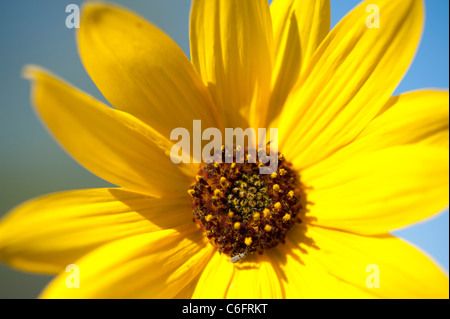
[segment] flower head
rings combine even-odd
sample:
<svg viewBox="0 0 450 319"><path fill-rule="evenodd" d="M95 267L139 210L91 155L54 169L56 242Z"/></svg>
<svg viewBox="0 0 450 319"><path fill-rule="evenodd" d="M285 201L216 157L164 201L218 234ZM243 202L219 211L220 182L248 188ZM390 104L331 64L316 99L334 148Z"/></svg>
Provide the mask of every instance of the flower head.
<svg viewBox="0 0 450 319"><path fill-rule="evenodd" d="M295 298L448 297L448 278L435 264L417 249L388 233L392 230L423 219L448 206L448 92L425 90L391 96L413 58L422 30L423 2L414 0L380 0L363 2L330 31L330 8L327 0L274 0L270 8L266 0L193 0L191 17L191 62L161 30L124 8L93 2L85 6L78 35L79 52L87 71L114 110L42 69L28 66L24 75L33 82L33 99L36 110L58 141L82 166L119 187L56 193L17 206L0 224L0 259L22 270L60 275L45 289L41 297L132 298ZM169 154L174 144L170 136L175 127L189 128L199 118L205 128L278 128L278 169L270 174L259 175L261 163L246 156L244 162L172 163ZM67 289L65 266L76 263L83 277L82 289ZM367 4L375 4L384 15L382 28L367 28ZM367 283L367 268L374 265L380 269L383 283L376 290Z"/></svg>

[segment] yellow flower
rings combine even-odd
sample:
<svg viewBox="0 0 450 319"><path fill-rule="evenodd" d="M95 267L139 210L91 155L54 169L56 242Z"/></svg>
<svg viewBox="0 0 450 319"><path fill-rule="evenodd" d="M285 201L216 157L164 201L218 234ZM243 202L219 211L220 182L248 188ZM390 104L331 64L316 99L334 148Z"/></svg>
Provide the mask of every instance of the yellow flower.
<svg viewBox="0 0 450 319"><path fill-rule="evenodd" d="M0 259L21 270L58 275L42 294L43 298L187 298L324 298L421 297L448 298L449 284L447 276L429 259L414 247L391 235L389 231L426 218L448 205L448 92L418 91L390 97L411 62L421 35L423 14L422 2L414 0L370 0L354 9L330 32L329 2L325 0L274 0L270 8L266 0L194 0L191 15L191 63L173 41L157 28L130 12L114 6L91 3L85 6L78 35L80 56L90 76L115 109L110 108L38 67L28 67L24 74L33 81L33 99L38 113L62 146L78 161L92 172L121 187L63 192L38 198L15 208L0 224ZM242 253L246 258L234 263L206 238L204 229L192 221L191 198L196 197L196 178L204 164L171 163L169 155L173 143L169 138L172 128L191 127L193 119L201 119L203 127L279 127L280 159L290 163L270 179L277 183L276 192L271 187L255 193L272 203L259 213L251 226L259 234L285 242L260 254ZM202 227L211 223L228 223L232 232L240 232L250 228L245 221L235 224L242 212L236 204L223 210L210 212ZM80 289L67 289L65 267L75 263L80 269ZM367 28L367 4L377 4L383 17L380 28ZM278 222L293 225L284 238L278 237L280 224L269 224L278 215L282 217ZM379 288L371 288L368 269L379 269ZM233 184L220 180L216 197L225 196ZM251 250L260 238L243 236L240 240ZM296 198L304 200L304 212L287 203ZM289 185L302 184L290 192L285 183L290 175L299 177Z"/></svg>

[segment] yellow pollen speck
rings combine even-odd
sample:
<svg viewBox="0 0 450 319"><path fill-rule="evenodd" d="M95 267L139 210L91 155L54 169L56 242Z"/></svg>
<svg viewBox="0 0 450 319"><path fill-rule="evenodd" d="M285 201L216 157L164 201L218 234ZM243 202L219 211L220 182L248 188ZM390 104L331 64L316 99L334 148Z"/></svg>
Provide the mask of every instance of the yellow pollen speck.
<svg viewBox="0 0 450 319"><path fill-rule="evenodd" d="M246 157L248 162L251 162L252 160L252 155L251 154L247 154L247 156Z"/></svg>
<svg viewBox="0 0 450 319"><path fill-rule="evenodd" d="M256 221L260 219L260 213L257 212L253 214L253 219Z"/></svg>
<svg viewBox="0 0 450 319"><path fill-rule="evenodd" d="M220 184L223 188L224 187L227 185L227 179L225 177L221 177L220 180Z"/></svg>
<svg viewBox="0 0 450 319"><path fill-rule="evenodd" d="M236 163L232 163L231 166L232 170L233 169L236 167Z"/></svg>
<svg viewBox="0 0 450 319"><path fill-rule="evenodd" d="M278 184L274 184L273 187L273 191L277 193L278 191L279 193L280 188Z"/></svg>
<svg viewBox="0 0 450 319"><path fill-rule="evenodd" d="M281 176L285 175L287 172L285 169L281 169L279 170L280 176Z"/></svg>
<svg viewBox="0 0 450 319"><path fill-rule="evenodd" d="M283 216L283 221L286 222L290 220L291 219L291 215L287 213Z"/></svg>
<svg viewBox="0 0 450 319"><path fill-rule="evenodd" d="M283 160L284 159L284 155L282 154L281 153L278 157L279 160Z"/></svg>
<svg viewBox="0 0 450 319"><path fill-rule="evenodd" d="M292 190L288 192L287 197L291 199L294 197L294 190L293 192Z"/></svg>
<svg viewBox="0 0 450 319"><path fill-rule="evenodd" d="M235 222L234 224L234 228L237 230L240 229L240 223L239 222Z"/></svg>
<svg viewBox="0 0 450 319"><path fill-rule="evenodd" d="M273 179L277 177L277 173L275 172L274 171L271 175L271 179L272 177Z"/></svg>
<svg viewBox="0 0 450 319"><path fill-rule="evenodd" d="M267 224L264 228L264 230L268 232L271 231L272 227L271 226Z"/></svg>
<svg viewBox="0 0 450 319"><path fill-rule="evenodd" d="M220 167L219 163L215 163L214 166L215 168L219 168Z"/></svg>
<svg viewBox="0 0 450 319"><path fill-rule="evenodd" d="M215 196L211 196L211 199L214 201L218 201L219 199L219 197Z"/></svg>
<svg viewBox="0 0 450 319"><path fill-rule="evenodd" d="M229 218L233 218L234 214L234 212L230 210L229 209L228 216Z"/></svg>
<svg viewBox="0 0 450 319"><path fill-rule="evenodd" d="M246 237L244 242L246 242L244 243L248 246L250 246L252 242L252 238L250 237Z"/></svg>
<svg viewBox="0 0 450 319"><path fill-rule="evenodd" d="M281 208L281 204L282 203L279 202L275 203L274 208L276 211L280 210Z"/></svg>
<svg viewBox="0 0 450 319"><path fill-rule="evenodd" d="M218 189L215 189L217 190L214 190L214 194L215 196L219 196L223 193Z"/></svg>
<svg viewBox="0 0 450 319"><path fill-rule="evenodd" d="M213 219L213 216L210 214L208 214L205 219L206 219L207 223L208 222L212 219Z"/></svg>
<svg viewBox="0 0 450 319"><path fill-rule="evenodd" d="M203 177L199 175L196 175L196 179L198 182L203 179Z"/></svg>
<svg viewBox="0 0 450 319"><path fill-rule="evenodd" d="M189 189L188 192L189 195L192 196L195 194L195 190L191 189Z"/></svg>
<svg viewBox="0 0 450 319"><path fill-rule="evenodd" d="M267 218L270 216L270 210L267 208L266 207L263 211L264 217Z"/></svg>

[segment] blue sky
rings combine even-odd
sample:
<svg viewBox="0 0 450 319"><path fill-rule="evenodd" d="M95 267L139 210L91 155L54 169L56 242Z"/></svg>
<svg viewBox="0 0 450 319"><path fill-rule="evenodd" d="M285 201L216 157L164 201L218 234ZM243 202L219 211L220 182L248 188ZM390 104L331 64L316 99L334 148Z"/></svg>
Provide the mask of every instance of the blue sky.
<svg viewBox="0 0 450 319"><path fill-rule="evenodd" d="M65 27L65 7L72 2L79 5L82 1L44 0L17 0L0 2L0 38L2 45L0 52L0 137L0 216L17 204L32 197L51 192L63 190L108 186L108 184L85 170L72 160L50 137L32 112L29 101L29 83L20 77L22 66L31 63L42 65L100 99L105 101L84 70L77 53L74 31ZM411 68L397 89L396 94L422 88L449 88L449 33L448 0L426 0L426 23L422 41ZM190 3L185 0L148 1L140 0L116 1L138 12L168 33L188 55L189 51L188 27ZM423 249L449 271L449 214L447 210L440 215L428 221L394 233ZM25 298L36 297L50 277L34 276L13 271L0 264L0 298L16 297ZM355 0L331 0L332 10L332 26L360 2Z"/></svg>

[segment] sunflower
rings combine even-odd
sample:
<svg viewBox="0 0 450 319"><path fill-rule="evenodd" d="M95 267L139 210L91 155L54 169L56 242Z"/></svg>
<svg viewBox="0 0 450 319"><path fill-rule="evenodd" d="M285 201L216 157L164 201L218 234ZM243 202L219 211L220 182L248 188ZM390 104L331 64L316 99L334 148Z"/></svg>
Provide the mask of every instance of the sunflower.
<svg viewBox="0 0 450 319"><path fill-rule="evenodd" d="M274 0L270 8L267 0L193 0L190 29L191 62L164 32L124 8L93 2L84 6L78 37L79 53L88 73L114 109L107 106L39 67L29 66L24 73L33 82L33 99L37 112L61 145L85 168L119 187L70 191L47 195L20 205L0 222L0 260L21 270L57 275L41 295L47 298L449 298L449 279L426 255L388 232L431 216L448 205L448 92L424 90L391 96L413 58L422 31L423 3L416 0L372 0L360 4L330 31L330 6L327 0ZM173 128L190 126L198 118L204 127L229 128L278 128L278 170L270 175L259 175L256 169L262 163L173 163L168 156L174 143L169 137ZM66 288L66 265L77 264L80 274L80 289ZM380 28L368 28L366 7L376 4L383 17Z"/></svg>

